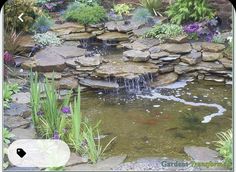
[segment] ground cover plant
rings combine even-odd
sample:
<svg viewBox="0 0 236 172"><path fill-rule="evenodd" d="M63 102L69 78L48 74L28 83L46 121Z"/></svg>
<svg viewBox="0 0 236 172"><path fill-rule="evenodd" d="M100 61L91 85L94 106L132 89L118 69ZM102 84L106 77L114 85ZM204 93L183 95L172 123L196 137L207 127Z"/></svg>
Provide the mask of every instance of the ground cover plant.
<svg viewBox="0 0 236 172"><path fill-rule="evenodd" d="M57 45L61 45L62 42L60 38L58 37L57 36L55 33L49 32L45 32L47 33L38 33L33 36L34 41L38 44L42 46L54 45L59 46Z"/></svg>
<svg viewBox="0 0 236 172"><path fill-rule="evenodd" d="M6 82L5 81L3 85L4 89L3 92L4 108L9 108L9 103L10 103L12 99L12 95L20 91L21 87L18 86L20 85L11 83Z"/></svg>

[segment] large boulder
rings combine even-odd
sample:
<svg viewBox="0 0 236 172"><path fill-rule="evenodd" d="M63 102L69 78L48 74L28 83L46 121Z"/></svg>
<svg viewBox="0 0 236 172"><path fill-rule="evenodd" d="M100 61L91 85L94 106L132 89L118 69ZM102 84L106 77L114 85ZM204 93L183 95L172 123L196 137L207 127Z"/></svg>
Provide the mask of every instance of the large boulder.
<svg viewBox="0 0 236 172"><path fill-rule="evenodd" d="M160 52L159 52L151 54L150 58L151 56L151 59L156 60L160 59L158 58L166 57L170 55L170 53L164 51ZM149 51L150 51L150 50L149 49Z"/></svg>
<svg viewBox="0 0 236 172"><path fill-rule="evenodd" d="M202 48L204 51L213 52L220 52L224 50L225 49L225 45L223 44L211 43L207 42L203 42L202 44Z"/></svg>
<svg viewBox="0 0 236 172"><path fill-rule="evenodd" d="M202 60L207 62L214 61L218 60L219 59L223 58L223 54L221 53L217 53L207 52L203 52L202 56Z"/></svg>
<svg viewBox="0 0 236 172"><path fill-rule="evenodd" d="M194 65L200 62L201 62L202 58L202 56L201 52L195 52L193 53L192 53L185 55L181 57L181 61L187 63L191 65Z"/></svg>
<svg viewBox="0 0 236 172"><path fill-rule="evenodd" d="M172 53L183 54L190 53L192 50L192 48L190 44L189 43L179 44L171 44L167 43L165 44L161 44L160 47L163 51L166 51Z"/></svg>
<svg viewBox="0 0 236 172"><path fill-rule="evenodd" d="M149 57L150 57L150 53L147 51L145 52L137 50L127 50L129 51L125 51L123 54L123 56L127 58L132 61L137 62L143 62L148 61Z"/></svg>

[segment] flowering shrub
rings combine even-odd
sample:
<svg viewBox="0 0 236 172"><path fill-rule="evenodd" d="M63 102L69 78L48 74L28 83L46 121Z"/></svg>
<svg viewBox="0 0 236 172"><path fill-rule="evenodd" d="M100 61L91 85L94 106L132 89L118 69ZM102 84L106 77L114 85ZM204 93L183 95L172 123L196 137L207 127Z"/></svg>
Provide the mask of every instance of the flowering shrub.
<svg viewBox="0 0 236 172"><path fill-rule="evenodd" d="M193 39L198 40L198 39L203 40L208 42L212 42L214 37L217 35L219 35L219 33L217 29L217 21L214 19L212 19L212 20L200 22L196 22L185 25L183 31L188 34L192 40Z"/></svg>

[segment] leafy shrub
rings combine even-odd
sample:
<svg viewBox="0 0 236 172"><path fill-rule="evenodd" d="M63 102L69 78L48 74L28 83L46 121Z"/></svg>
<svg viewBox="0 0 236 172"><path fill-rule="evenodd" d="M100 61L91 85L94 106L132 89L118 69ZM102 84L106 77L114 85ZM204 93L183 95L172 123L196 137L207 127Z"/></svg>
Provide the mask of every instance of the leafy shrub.
<svg viewBox="0 0 236 172"><path fill-rule="evenodd" d="M141 7L142 6L145 8L149 10L149 12L150 12L155 15L158 15L158 11L156 10L159 10L162 4L162 1L160 0L140 0Z"/></svg>
<svg viewBox="0 0 236 172"><path fill-rule="evenodd" d="M47 33L39 33L34 35L33 37L34 41L43 46L54 45L59 46L57 45L61 45L61 41L60 38L58 38L56 34L49 32L45 32Z"/></svg>
<svg viewBox="0 0 236 172"><path fill-rule="evenodd" d="M100 0L77 0L78 3L85 4L91 6L98 4L102 3L101 2Z"/></svg>
<svg viewBox="0 0 236 172"><path fill-rule="evenodd" d="M21 32L18 33L14 30L10 30L12 31L5 31L4 34L4 50L7 51L12 54L18 54L23 51L23 49L21 45L22 37L21 37L23 33Z"/></svg>
<svg viewBox="0 0 236 172"><path fill-rule="evenodd" d="M150 30L148 31L144 34L144 37L149 38L157 38L161 40L163 39L172 38L176 37L183 34L183 30L181 26L173 24L159 24L155 26Z"/></svg>
<svg viewBox="0 0 236 172"><path fill-rule="evenodd" d="M49 16L45 15L42 15L40 16L36 19L34 25L33 23L32 31L39 33L44 33L48 31L52 26L53 25L53 21Z"/></svg>
<svg viewBox="0 0 236 172"><path fill-rule="evenodd" d="M143 23L147 23L152 19L152 15L149 11L148 9L143 8L139 8L135 10L133 15L132 18L133 21Z"/></svg>
<svg viewBox="0 0 236 172"><path fill-rule="evenodd" d="M225 132L221 132L216 134L219 140L220 141L216 141L217 150L218 150L220 154L224 159L224 163L228 168L232 168L233 156L233 134L231 129L230 129Z"/></svg>
<svg viewBox="0 0 236 172"><path fill-rule="evenodd" d="M90 6L83 4L77 3L73 3L73 4L69 6L69 7L66 11L64 15L64 18L68 21L78 22L81 24L85 25L85 26L89 24L95 24L101 22L105 19L106 15L105 9L101 6L98 5ZM73 6L74 5L76 6Z"/></svg>
<svg viewBox="0 0 236 172"><path fill-rule="evenodd" d="M31 28L33 24L35 19L40 12L38 8L35 7L35 1L33 0L13 0L11 1L7 1L4 5L4 24L7 31L12 31L10 30L14 29L18 32L19 31L23 31L28 32L30 28ZM21 22L18 18L18 16L22 13L24 13L23 20L24 18L24 22Z"/></svg>
<svg viewBox="0 0 236 172"><path fill-rule="evenodd" d="M206 19L210 19L214 17L214 13L213 11L208 5L205 0L176 0L175 2L168 7L167 14L171 19L171 22L177 24L181 24L185 22L192 21L200 21Z"/></svg>
<svg viewBox="0 0 236 172"><path fill-rule="evenodd" d="M122 4L120 4L114 5L114 12L119 15L120 15L120 16L129 14L131 10L133 10L132 6L128 4L124 3Z"/></svg>

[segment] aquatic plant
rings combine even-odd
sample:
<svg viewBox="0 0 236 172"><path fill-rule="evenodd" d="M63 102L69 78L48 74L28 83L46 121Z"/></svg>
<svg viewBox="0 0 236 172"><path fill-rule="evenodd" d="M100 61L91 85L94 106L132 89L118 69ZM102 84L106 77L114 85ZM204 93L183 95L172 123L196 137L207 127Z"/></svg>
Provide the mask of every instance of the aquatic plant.
<svg viewBox="0 0 236 172"><path fill-rule="evenodd" d="M78 3L78 2L76 3L72 3L76 5L75 6L71 5L69 7L64 14L64 18L68 21L70 21L77 22L86 26L89 24L96 24L103 21L106 17L106 13L104 8L103 7L96 4L96 5L91 6L84 4Z"/></svg>
<svg viewBox="0 0 236 172"><path fill-rule="evenodd" d="M114 5L114 7L113 8L115 13L121 16L131 14L129 13L133 10L132 5L124 3L122 4L118 4Z"/></svg>
<svg viewBox="0 0 236 172"><path fill-rule="evenodd" d="M53 24L53 20L50 18L51 17L45 14L44 14L40 16L36 19L34 25L33 23L32 31L38 33L44 33L48 31L52 26Z"/></svg>
<svg viewBox="0 0 236 172"><path fill-rule="evenodd" d="M141 0L139 1L141 5L142 6L147 9L153 14L157 16L158 15L162 16L158 11L160 8L162 4L162 1L160 0Z"/></svg>
<svg viewBox="0 0 236 172"><path fill-rule="evenodd" d="M195 0L197 1L189 0L177 0L171 4L168 8L167 12L166 13L170 19L171 22L177 24L183 24L184 22L195 21L199 21L207 19L210 19L214 17L214 13L205 0Z"/></svg>
<svg viewBox="0 0 236 172"><path fill-rule="evenodd" d="M132 20L136 22L145 23L143 24L150 22L148 21L152 20L152 15L149 11L148 9L142 8L137 8L134 12L133 17L132 15Z"/></svg>
<svg viewBox="0 0 236 172"><path fill-rule="evenodd" d="M217 141L215 141L217 149L217 152L218 150L220 154L224 159L224 163L228 168L232 169L233 157L233 136L232 129L230 129L224 132L220 132L216 134L219 140Z"/></svg>
<svg viewBox="0 0 236 172"><path fill-rule="evenodd" d="M183 30L181 26L179 25L172 24L166 23L168 24L159 24L154 26L151 30L147 31L144 35L144 37L149 38L156 38L161 40L163 39L172 38L176 37L180 35L183 35Z"/></svg>
<svg viewBox="0 0 236 172"><path fill-rule="evenodd" d="M59 39L56 34L49 32L45 32L47 33L38 33L33 36L34 41L43 46L54 45L58 46L61 45L62 41L61 43L60 37Z"/></svg>
<svg viewBox="0 0 236 172"><path fill-rule="evenodd" d="M4 108L9 108L9 103L10 103L12 99L12 95L18 92L20 92L18 91L22 88L16 83L15 84L11 83L4 82L3 87L3 96L4 104Z"/></svg>

